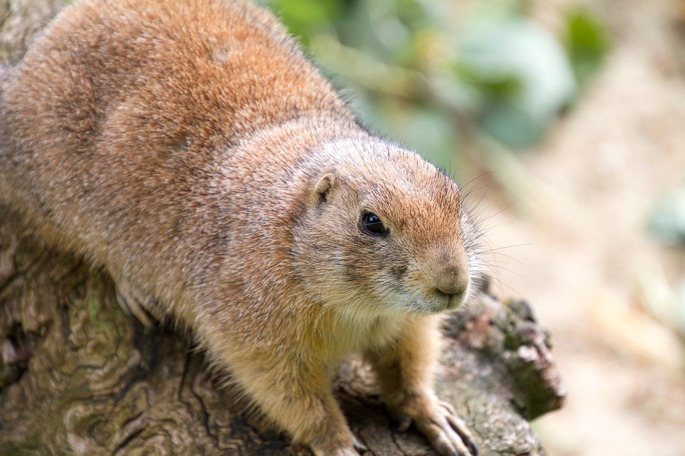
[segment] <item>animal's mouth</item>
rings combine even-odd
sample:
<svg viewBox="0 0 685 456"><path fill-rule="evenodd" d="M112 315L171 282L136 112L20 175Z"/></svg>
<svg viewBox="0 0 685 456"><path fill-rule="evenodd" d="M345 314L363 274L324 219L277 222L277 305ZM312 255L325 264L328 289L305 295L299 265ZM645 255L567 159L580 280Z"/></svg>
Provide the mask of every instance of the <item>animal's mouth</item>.
<svg viewBox="0 0 685 456"><path fill-rule="evenodd" d="M438 302L441 308L437 310L438 312L443 311L450 311L455 310L461 306L467 299L470 287L470 284L467 284L466 287L454 292L445 292L438 289L433 290L433 295Z"/></svg>
<svg viewBox="0 0 685 456"><path fill-rule="evenodd" d="M447 311L448 310L454 310L461 306L464 301L464 293L460 293L458 294L448 295Z"/></svg>
<svg viewBox="0 0 685 456"><path fill-rule="evenodd" d="M453 311L463 305L466 300L467 293L463 292L461 293L452 294L440 293L433 293L429 296L427 296L418 302L414 302L414 305L411 307L414 312L427 315L436 314Z"/></svg>
<svg viewBox="0 0 685 456"><path fill-rule="evenodd" d="M453 311L459 308L466 300L466 293L461 293L448 295L444 298L446 301L446 305L443 311Z"/></svg>

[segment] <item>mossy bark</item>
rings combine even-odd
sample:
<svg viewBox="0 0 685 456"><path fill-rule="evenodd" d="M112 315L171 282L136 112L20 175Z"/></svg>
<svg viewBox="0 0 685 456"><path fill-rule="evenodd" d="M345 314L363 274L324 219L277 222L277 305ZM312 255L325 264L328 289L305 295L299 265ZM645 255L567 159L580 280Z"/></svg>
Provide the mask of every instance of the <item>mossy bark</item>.
<svg viewBox="0 0 685 456"><path fill-rule="evenodd" d="M188 336L167 327L150 332L124 313L115 302L112 282L106 274L74 257L50 250L20 227L18 216L0 206L0 455L116 454L251 455L308 454L307 449L289 445L287 437L276 432L256 414L244 413L246 405L226 382L226 373L210 373L202 352L194 349ZM564 392L549 350L549 337L535 322L529 307L520 301L503 303L486 294L482 299L446 322L447 342L437 385L440 397L452 403L476 435L482 455L531 455L545 453L526 420L560 407ZM405 433L397 431L383 406L369 370L357 357L344 362L336 376L335 391L354 433L368 446L371 455L433 455L424 438L412 429ZM17 61L32 33L41 28L63 3L57 0L0 0L0 59Z"/></svg>

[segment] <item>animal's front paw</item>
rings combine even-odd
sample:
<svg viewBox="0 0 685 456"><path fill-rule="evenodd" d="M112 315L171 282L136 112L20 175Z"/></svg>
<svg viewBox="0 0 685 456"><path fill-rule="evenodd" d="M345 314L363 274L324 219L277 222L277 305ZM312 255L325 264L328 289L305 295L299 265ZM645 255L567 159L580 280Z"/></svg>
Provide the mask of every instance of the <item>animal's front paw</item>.
<svg viewBox="0 0 685 456"><path fill-rule="evenodd" d="M359 453L352 447L347 448L337 448L334 450L320 450L313 448L312 450L316 456L359 456Z"/></svg>
<svg viewBox="0 0 685 456"><path fill-rule="evenodd" d="M359 456L369 449L353 434L353 442L351 446L337 447L333 449L326 444L316 445L312 445L312 450L316 456Z"/></svg>
<svg viewBox="0 0 685 456"><path fill-rule="evenodd" d="M396 409L394 413L399 422L400 431L406 431L413 422L417 429L426 437L437 452L443 456L477 456L478 450L473 437L463 421L458 416L451 405L445 402L422 398L411 401Z"/></svg>

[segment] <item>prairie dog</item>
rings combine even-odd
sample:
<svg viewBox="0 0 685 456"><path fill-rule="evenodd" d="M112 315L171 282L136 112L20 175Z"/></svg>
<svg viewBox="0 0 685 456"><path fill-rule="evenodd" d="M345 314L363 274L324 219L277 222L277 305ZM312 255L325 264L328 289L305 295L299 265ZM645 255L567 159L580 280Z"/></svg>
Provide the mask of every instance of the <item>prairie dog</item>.
<svg viewBox="0 0 685 456"><path fill-rule="evenodd" d="M413 152L376 137L361 127L344 102L268 11L241 1L215 0L82 0L64 10L34 42L21 62L2 71L0 91L0 199L19 210L53 246L81 254L111 272L121 300L165 315L191 329L214 363L228 370L245 393L275 424L320 455L356 455L359 447L330 391L329 372L345 354L362 351L375 370L387 405L404 428L413 422L441 455L474 455L477 448L462 421L433 394L432 380L440 345L439 314L457 308L475 292L480 263L476 231L464 208L457 184Z"/></svg>

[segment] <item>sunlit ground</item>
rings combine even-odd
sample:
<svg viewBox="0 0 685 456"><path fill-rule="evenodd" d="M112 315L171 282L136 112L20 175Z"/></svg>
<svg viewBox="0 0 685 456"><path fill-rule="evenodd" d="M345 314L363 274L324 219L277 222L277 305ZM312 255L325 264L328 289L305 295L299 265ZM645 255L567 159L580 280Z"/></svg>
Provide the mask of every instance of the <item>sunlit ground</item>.
<svg viewBox="0 0 685 456"><path fill-rule="evenodd" d="M685 182L685 35L679 34L685 3L672 1L641 2L640 1L603 1L599 9L614 35L613 51L574 109L554 127L542 144L517 157L515 165L500 172L513 173L520 184L519 194L503 191L493 182L481 208L483 214L492 214L490 238L493 247L514 247L498 250L498 254L501 294L526 296L533 302L541 322L552 330L556 357L569 391L565 409L539 419L534 425L551 455L685 455L685 354L683 340L654 317L669 296L666 288L681 280L685 263L684 250L662 248L646 230L647 218L657 202ZM559 6L570 3L558 1L539 6L539 18L553 25ZM676 324L672 318L664 317L665 323Z"/></svg>

